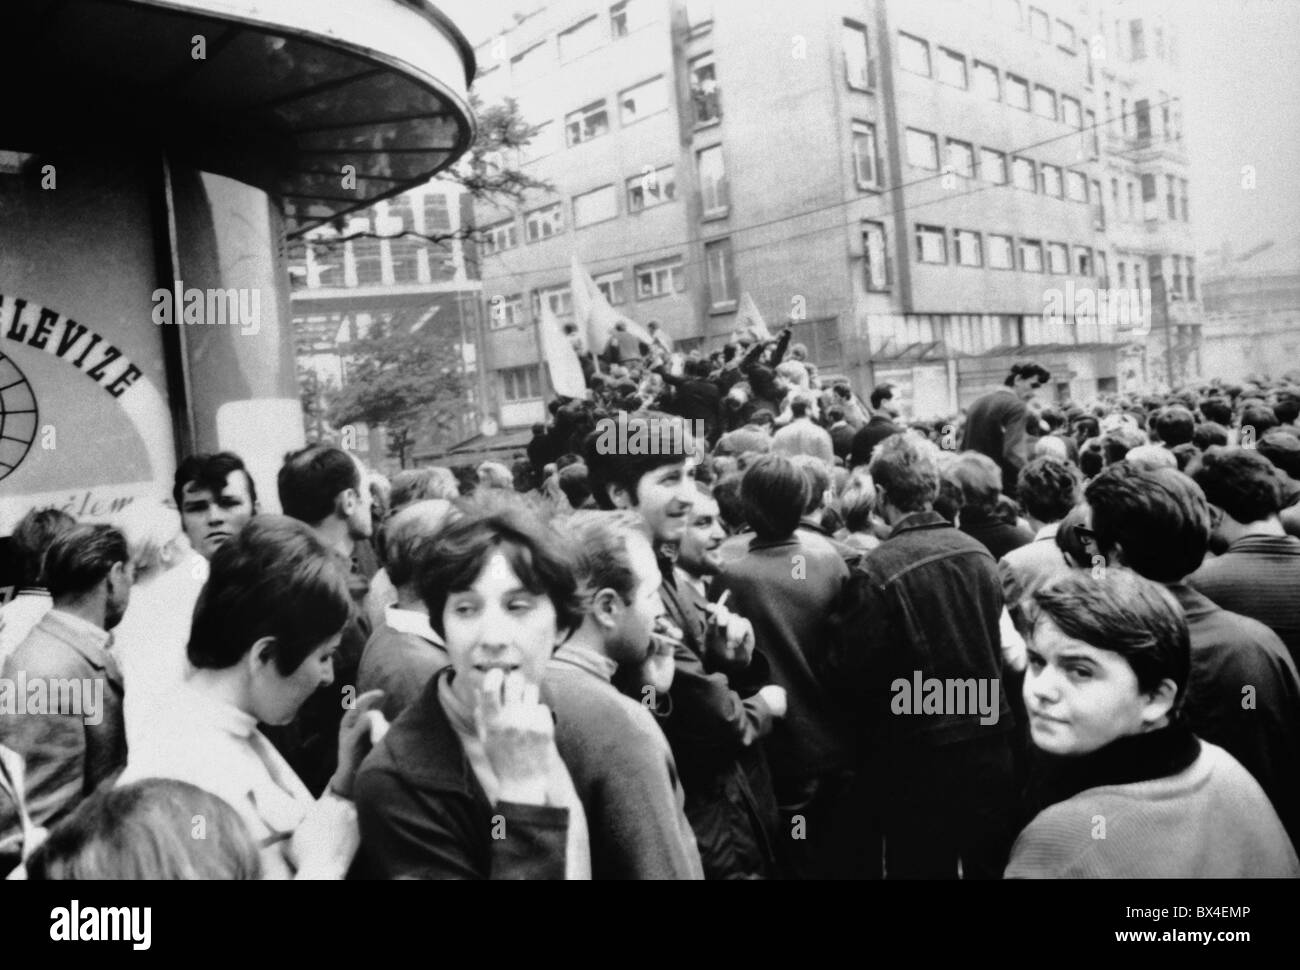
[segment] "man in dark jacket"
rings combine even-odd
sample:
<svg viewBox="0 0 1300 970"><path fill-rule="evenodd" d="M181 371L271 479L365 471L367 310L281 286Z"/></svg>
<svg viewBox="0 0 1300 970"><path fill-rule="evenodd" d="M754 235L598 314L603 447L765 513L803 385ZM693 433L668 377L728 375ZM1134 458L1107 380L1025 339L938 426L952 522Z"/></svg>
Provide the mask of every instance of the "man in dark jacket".
<svg viewBox="0 0 1300 970"><path fill-rule="evenodd" d="M1183 709L1188 723L1196 735L1227 750L1251 772L1270 799L1293 841L1300 839L1300 676L1280 638L1261 622L1220 608L1186 583L1186 578L1202 565L1211 534L1211 517L1204 493L1195 482L1171 468L1138 467L1122 461L1105 469L1084 491L1090 511L1090 534L1099 554L1169 588L1186 613L1191 645L1191 672Z"/></svg>
<svg viewBox="0 0 1300 970"><path fill-rule="evenodd" d="M1013 365L1004 386L977 399L969 408L960 450L979 451L996 461L1003 472L1003 494L1014 495L1020 470L1029 460L1027 423L1030 418L1027 402L1033 397L1036 391L1050 380L1050 372L1036 363Z"/></svg>
<svg viewBox="0 0 1300 970"><path fill-rule="evenodd" d="M722 564L720 586L731 593L728 605L754 625L757 652L767 661L773 682L785 688L788 700L787 716L777 724L767 744L776 795L782 818L782 835L793 876L801 878L827 877L831 871L828 861L838 849L830 820L836 802L846 789L851 747L844 718L837 710L818 674L827 642L827 618L837 603L849 571L836 549L804 543L796 533L808 489L806 477L786 458L771 454L760 459L745 472L741 488L746 520L755 532L744 558Z"/></svg>
<svg viewBox="0 0 1300 970"><path fill-rule="evenodd" d="M869 464L874 448L883 440L904 430L894 423L899 413L897 405L893 401L893 387L886 384L875 388L870 397L873 414L866 424L855 433L851 447L849 460L851 467Z"/></svg>
<svg viewBox="0 0 1300 970"><path fill-rule="evenodd" d="M710 365L704 360L686 360L684 376L671 375L662 367L657 370L667 385L675 390L669 411L688 420L693 428L703 427L708 444L712 446L718 439L721 393L716 383L708 379Z"/></svg>
<svg viewBox="0 0 1300 970"><path fill-rule="evenodd" d="M697 839L706 879L767 878L775 874L773 839L777 813L761 739L771 732L773 719L785 714L785 691L769 683L742 698L720 667L747 668L753 652L753 630L745 621L711 607L695 588L674 574L673 559L695 500L694 468L699 451L677 417L645 411L626 418L628 442L638 437L647 446L623 452L603 446L599 429L589 437L585 453L595 496L600 507L636 510L653 536L662 576L661 594L668 619L683 635L674 652L675 673L667 697L642 693L644 684L623 682L619 686L639 700L650 697L671 746L686 795L686 813Z"/></svg>
<svg viewBox="0 0 1300 970"><path fill-rule="evenodd" d="M995 561L982 544L956 530L932 508L939 489L938 448L918 435L909 433L888 438L877 448L870 466L881 514L893 531L851 576L830 645L828 682L837 683L853 707L861 750L854 796L846 800L864 833L874 816L883 836L887 878L956 878L998 878L1003 871L1014 834L1013 718L1002 686L999 620L1004 605ZM866 838L842 853L854 876L872 874L879 868L880 845Z"/></svg>

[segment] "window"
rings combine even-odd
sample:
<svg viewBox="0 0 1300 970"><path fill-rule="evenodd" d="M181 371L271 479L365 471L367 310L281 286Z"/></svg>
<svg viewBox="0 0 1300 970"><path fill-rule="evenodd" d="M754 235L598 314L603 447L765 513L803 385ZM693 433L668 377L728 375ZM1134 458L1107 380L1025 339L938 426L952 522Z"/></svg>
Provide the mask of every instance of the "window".
<svg viewBox="0 0 1300 970"><path fill-rule="evenodd" d="M1100 158L1100 134L1095 112L1090 109L1085 112L1086 120L1086 130L1090 145L1090 158L1095 159Z"/></svg>
<svg viewBox="0 0 1300 970"><path fill-rule="evenodd" d="M1166 197L1167 207L1167 218L1172 221L1177 219L1177 179L1171 175L1166 175L1167 189Z"/></svg>
<svg viewBox="0 0 1300 970"><path fill-rule="evenodd" d="M612 219L618 216L617 195L614 185L607 185L573 197L574 227L579 228Z"/></svg>
<svg viewBox="0 0 1300 970"><path fill-rule="evenodd" d="M555 315L561 317L571 315L573 311L571 293L569 285L558 285L551 287L534 290L532 299L534 316L540 316L542 301L545 301Z"/></svg>
<svg viewBox="0 0 1300 970"><path fill-rule="evenodd" d="M1042 190L1044 194L1058 198L1063 196L1061 169L1058 167L1042 163L1041 168Z"/></svg>
<svg viewBox="0 0 1300 970"><path fill-rule="evenodd" d="M520 164L525 164L550 154L556 149L556 133L554 121L545 121L535 127L532 135L528 143L520 149Z"/></svg>
<svg viewBox="0 0 1300 970"><path fill-rule="evenodd" d="M916 227L917 261L924 263L931 263L942 264L947 262L945 230L941 227L918 225Z"/></svg>
<svg viewBox="0 0 1300 970"><path fill-rule="evenodd" d="M1006 88L1006 103L1011 106L1026 111L1030 111L1030 98L1028 82L1024 79L1008 72L1005 76Z"/></svg>
<svg viewBox="0 0 1300 970"><path fill-rule="evenodd" d="M1171 300L1182 300L1182 259L1178 254L1171 257L1172 270L1170 287L1169 291Z"/></svg>
<svg viewBox="0 0 1300 970"><path fill-rule="evenodd" d="M567 145L573 146L608 133L609 127L605 101L602 99L568 114L565 119Z"/></svg>
<svg viewBox="0 0 1300 970"><path fill-rule="evenodd" d="M1077 129L1083 129L1083 123L1080 103L1077 99L1063 95L1060 100L1061 108L1061 121Z"/></svg>
<svg viewBox="0 0 1300 970"><path fill-rule="evenodd" d="M1036 193L1037 187L1035 165L1033 161L1019 156L1014 156L1012 164L1012 184L1017 188Z"/></svg>
<svg viewBox="0 0 1300 970"><path fill-rule="evenodd" d="M994 184L1006 184L1008 180L1006 165L1006 157L1004 153L981 147L979 163L981 179Z"/></svg>
<svg viewBox="0 0 1300 970"><path fill-rule="evenodd" d="M852 125L853 150L853 163L857 184L864 188L878 186L877 146L875 126L869 123L854 121Z"/></svg>
<svg viewBox="0 0 1300 970"><path fill-rule="evenodd" d="M1055 274L1067 274L1070 270L1070 263L1068 247L1064 243L1050 242L1047 244L1048 264L1049 272Z"/></svg>
<svg viewBox="0 0 1300 970"><path fill-rule="evenodd" d="M594 15L559 34L559 43L560 61L565 62L573 60L595 49L602 39L598 18Z"/></svg>
<svg viewBox="0 0 1300 970"><path fill-rule="evenodd" d="M623 279L623 271L616 271L595 276L594 281L597 287L611 305L619 305L625 302Z"/></svg>
<svg viewBox="0 0 1300 970"><path fill-rule="evenodd" d="M1148 173L1140 176L1142 189L1142 219L1148 221L1157 219L1157 194L1156 179L1154 175Z"/></svg>
<svg viewBox="0 0 1300 970"><path fill-rule="evenodd" d="M1134 19L1129 21L1130 35L1130 60L1137 61L1145 58L1145 49L1143 23L1142 19Z"/></svg>
<svg viewBox="0 0 1300 970"><path fill-rule="evenodd" d="M1134 110L1136 137L1140 140L1148 142L1151 138L1151 125L1149 101L1145 98L1135 101Z"/></svg>
<svg viewBox="0 0 1300 970"><path fill-rule="evenodd" d="M1135 202L1135 187L1133 181L1128 181L1126 186L1127 192L1127 209L1130 220L1136 220L1137 216L1137 212Z"/></svg>
<svg viewBox="0 0 1300 970"><path fill-rule="evenodd" d="M850 21L844 21L842 25L841 40L845 66L846 82L849 87L860 90L871 90L874 86L874 64L868 48L868 36L865 27Z"/></svg>
<svg viewBox="0 0 1300 970"><path fill-rule="evenodd" d="M1075 247L1074 256L1075 254L1075 273L1080 276L1091 276L1093 271L1091 249L1087 247Z"/></svg>
<svg viewBox="0 0 1300 970"><path fill-rule="evenodd" d="M1057 120L1056 94L1053 90L1042 85L1035 85L1034 92L1034 112L1043 117L1053 120Z"/></svg>
<svg viewBox="0 0 1300 970"><path fill-rule="evenodd" d="M1117 217L1121 207L1120 202L1120 191L1118 178L1111 178L1112 199L1113 207Z"/></svg>
<svg viewBox="0 0 1300 970"><path fill-rule="evenodd" d="M522 326L525 322L523 297L520 293L508 296L496 296L490 302L489 324L491 329L497 330L509 327Z"/></svg>
<svg viewBox="0 0 1300 970"><path fill-rule="evenodd" d="M375 285L383 283L381 240L361 238L351 241L358 286Z"/></svg>
<svg viewBox="0 0 1300 970"><path fill-rule="evenodd" d="M563 211L559 202L525 213L525 237L527 242L532 243L557 235L562 232L564 227Z"/></svg>
<svg viewBox="0 0 1300 970"><path fill-rule="evenodd" d="M657 169L645 171L642 175L627 179L628 212L637 212L675 200L675 166L669 165Z"/></svg>
<svg viewBox="0 0 1300 970"><path fill-rule="evenodd" d="M978 267L983 265L981 238L978 232L966 230L954 230L954 247L957 265Z"/></svg>
<svg viewBox="0 0 1300 970"><path fill-rule="evenodd" d="M927 77L931 77L929 46L927 42L918 38L899 32L899 56L901 66L907 71Z"/></svg>
<svg viewBox="0 0 1300 970"><path fill-rule="evenodd" d="M1083 174L1073 171L1066 171L1066 197L1073 201L1086 203L1088 201L1087 180Z"/></svg>
<svg viewBox="0 0 1300 970"><path fill-rule="evenodd" d="M916 167L932 170L938 170L939 166L938 161L937 141L935 135L909 127L906 131L906 144L909 163Z"/></svg>
<svg viewBox="0 0 1300 970"><path fill-rule="evenodd" d="M1055 23L1056 41L1059 48L1072 55L1076 54L1076 34L1072 25L1058 18Z"/></svg>
<svg viewBox="0 0 1300 970"><path fill-rule="evenodd" d="M1095 211L1094 224L1094 228L1098 231L1103 231L1106 227L1104 201L1104 196L1102 191L1100 182L1095 179L1091 181L1091 199Z"/></svg>
<svg viewBox="0 0 1300 970"><path fill-rule="evenodd" d="M483 227L483 248L485 254L490 255L511 249L516 248L518 244L518 238L516 222L513 218L508 220Z"/></svg>
<svg viewBox="0 0 1300 970"><path fill-rule="evenodd" d="M722 148L719 144L702 150L698 154L698 165L703 211L706 216L726 213L729 207L729 187L723 161Z"/></svg>
<svg viewBox="0 0 1300 970"><path fill-rule="evenodd" d="M1120 260L1117 264L1117 276L1120 288L1127 288L1127 264Z"/></svg>
<svg viewBox="0 0 1300 970"><path fill-rule="evenodd" d="M696 125L712 124L721 118L720 102L720 90L716 75L715 61L711 53L693 59L689 66L692 102L694 106Z"/></svg>
<svg viewBox="0 0 1300 970"><path fill-rule="evenodd" d="M949 139L946 144L946 164L956 173L968 178L974 178L974 156L973 147L968 143Z"/></svg>
<svg viewBox="0 0 1300 970"><path fill-rule="evenodd" d="M863 225L862 235L863 239L865 261L866 289L876 291L889 289L889 263L885 242L884 225L878 222L866 221Z"/></svg>
<svg viewBox="0 0 1300 970"><path fill-rule="evenodd" d="M647 117L666 110L668 106L668 89L664 78L661 76L640 84L621 93L619 97L621 124L625 127Z"/></svg>
<svg viewBox="0 0 1300 970"><path fill-rule="evenodd" d="M968 88L966 60L963 55L940 47L938 61L938 79L942 82L964 90Z"/></svg>
<svg viewBox="0 0 1300 970"><path fill-rule="evenodd" d="M1188 300L1197 300L1195 282L1195 265L1193 256L1185 256L1186 272L1186 295Z"/></svg>
<svg viewBox="0 0 1300 970"><path fill-rule="evenodd" d="M993 101L999 101L1001 97L999 75L996 68L976 60L973 65L974 87L975 91L983 97Z"/></svg>
<svg viewBox="0 0 1300 970"><path fill-rule="evenodd" d="M626 37L630 30L639 25L636 15L639 11L636 3L631 0L624 0L611 6L610 11L611 37L615 39Z"/></svg>
<svg viewBox="0 0 1300 970"><path fill-rule="evenodd" d="M1105 252L1099 251L1096 254L1096 265L1097 275L1103 287L1109 287L1108 259Z"/></svg>
<svg viewBox="0 0 1300 970"><path fill-rule="evenodd" d="M1021 239L1019 245L1020 264L1023 271L1040 273L1043 271L1041 243L1037 240Z"/></svg>
<svg viewBox="0 0 1300 970"><path fill-rule="evenodd" d="M499 371L501 382L503 399L507 402L514 402L538 399L542 397L540 365L529 365L520 367L508 368Z"/></svg>
<svg viewBox="0 0 1300 970"><path fill-rule="evenodd" d="M1031 36L1045 43L1051 43L1050 19L1047 13L1035 7L1029 7L1029 26Z"/></svg>
<svg viewBox="0 0 1300 970"><path fill-rule="evenodd" d="M681 256L640 265L634 268L634 275L636 283L637 299L643 300L683 291L685 287L684 269Z"/></svg>
<svg viewBox="0 0 1300 970"><path fill-rule="evenodd" d="M539 43L511 59L511 69L512 83L517 87L534 81L543 75L550 65L549 46L544 43Z"/></svg>
<svg viewBox="0 0 1300 970"><path fill-rule="evenodd" d="M733 306L737 298L737 287L735 279L731 240L727 238L705 243L705 260L711 310Z"/></svg>
<svg viewBox="0 0 1300 970"><path fill-rule="evenodd" d="M1186 222L1189 221L1188 188L1188 180L1181 178L1180 183L1181 190L1180 199L1181 213L1182 221Z"/></svg>
<svg viewBox="0 0 1300 970"><path fill-rule="evenodd" d="M987 238L988 252L988 264L990 268L1010 270L1014 268L1012 243L1012 237L998 234L989 234Z"/></svg>

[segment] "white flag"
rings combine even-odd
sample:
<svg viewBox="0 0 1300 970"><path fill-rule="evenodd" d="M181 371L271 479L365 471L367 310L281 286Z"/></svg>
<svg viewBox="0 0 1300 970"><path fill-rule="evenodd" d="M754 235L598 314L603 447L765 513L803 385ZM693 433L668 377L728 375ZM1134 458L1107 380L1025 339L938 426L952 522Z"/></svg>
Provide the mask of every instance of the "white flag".
<svg viewBox="0 0 1300 970"><path fill-rule="evenodd" d="M547 299L542 298L539 325L539 337L543 357L548 368L552 385L557 394L572 398L586 398L586 383L577 354L561 327Z"/></svg>
<svg viewBox="0 0 1300 970"><path fill-rule="evenodd" d="M649 346L654 343L648 332L640 325L612 307L575 255L571 263L571 297L574 310L575 321L581 332L588 334L588 345L592 352L598 356L606 349L616 322L624 321L627 331Z"/></svg>
<svg viewBox="0 0 1300 970"><path fill-rule="evenodd" d="M764 341L772 339L772 335L756 305L748 293L744 292L740 296L737 324L741 330L747 329L760 340Z"/></svg>

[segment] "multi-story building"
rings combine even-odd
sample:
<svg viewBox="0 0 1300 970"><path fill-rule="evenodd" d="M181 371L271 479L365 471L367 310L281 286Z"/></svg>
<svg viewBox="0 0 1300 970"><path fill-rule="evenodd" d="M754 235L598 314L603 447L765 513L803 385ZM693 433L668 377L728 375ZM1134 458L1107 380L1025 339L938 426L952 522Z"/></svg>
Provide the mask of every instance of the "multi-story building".
<svg viewBox="0 0 1300 970"><path fill-rule="evenodd" d="M1228 243L1207 252L1202 288L1204 311L1203 360L1213 361L1212 372L1205 374L1235 381L1260 374L1273 378L1300 371L1300 234L1281 239L1270 238L1239 252Z"/></svg>
<svg viewBox="0 0 1300 970"><path fill-rule="evenodd" d="M861 390L888 379L900 385L905 407L918 417L952 414L1003 378L1012 359L1035 358L1053 371L1056 395L1080 399L1141 382L1156 384L1188 366L1196 334L1186 165L1176 91L1177 39L1168 18L1148 1L1103 5L1087 0L829 0L825 3L652 0L555 0L479 46L479 94L488 102L514 96L538 133L520 164L554 191L533 193L518 210L479 207L475 215L486 230L483 292L492 305L484 347L492 409L507 428L543 418L546 387L534 323L542 299L563 319L570 315L569 260L576 255L616 307L644 324L657 319L682 347L717 347L734 332L740 293L748 292L774 328L789 321L824 372L848 374ZM1152 291L1135 313L1095 314L1080 294L1096 299L1118 288Z"/></svg>
<svg viewBox="0 0 1300 970"><path fill-rule="evenodd" d="M421 335L440 357L447 386L460 389L435 406L407 461L419 461L423 455L438 454L479 432L481 407L477 343L482 300L474 249L459 238L471 215L467 194L457 185L436 180L423 187L395 197L348 218L341 233L329 227L313 231L289 268L294 286L291 296L297 361L305 393L318 397L305 408L309 440L337 440L341 429L332 428L323 416L326 396L348 380L348 343L365 336L378 321ZM347 445L376 468L392 468L396 461L386 445L384 428L356 424Z"/></svg>

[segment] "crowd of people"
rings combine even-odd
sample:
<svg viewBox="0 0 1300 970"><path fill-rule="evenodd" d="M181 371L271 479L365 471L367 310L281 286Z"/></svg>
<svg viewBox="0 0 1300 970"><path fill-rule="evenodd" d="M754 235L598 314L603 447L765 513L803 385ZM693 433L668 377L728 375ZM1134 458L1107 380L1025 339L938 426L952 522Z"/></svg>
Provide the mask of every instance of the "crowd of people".
<svg viewBox="0 0 1300 970"><path fill-rule="evenodd" d="M847 381L824 379L787 328L775 341L741 335L710 356L616 334L602 362L587 356L588 398L556 400L515 467L485 462L469 480L437 466L400 471L389 482L337 447L315 444L287 456L276 483L282 515L261 513L255 481L234 453L187 456L176 471L173 507L137 508L113 525L80 522L53 508L32 509L13 533L23 585L0 615L0 828L0 870L13 878L314 878L795 879L799 878L1300 877L1300 425L1300 380L1205 383L1161 395L1110 395L1085 405L1037 402L1051 375L1036 363L1016 364L1003 385L947 421L904 421L896 387L876 386L863 401Z"/></svg>

